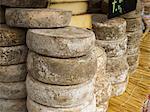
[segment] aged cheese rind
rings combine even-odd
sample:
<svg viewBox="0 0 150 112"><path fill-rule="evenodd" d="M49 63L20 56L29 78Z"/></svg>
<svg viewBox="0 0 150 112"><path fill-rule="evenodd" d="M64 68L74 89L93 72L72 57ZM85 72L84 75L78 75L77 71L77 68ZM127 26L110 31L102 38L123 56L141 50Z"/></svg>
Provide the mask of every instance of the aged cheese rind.
<svg viewBox="0 0 150 112"><path fill-rule="evenodd" d="M120 83L113 85L112 86L112 92L111 96L114 97L114 96L118 96L122 95L125 91L127 87L128 83L128 77L127 80L121 83Z"/></svg>
<svg viewBox="0 0 150 112"><path fill-rule="evenodd" d="M96 40L96 45L100 47L103 47L104 48L107 55L107 57L117 57L121 56L125 54L127 49L127 37L125 36L120 39L115 41L108 41L100 40Z"/></svg>
<svg viewBox="0 0 150 112"><path fill-rule="evenodd" d="M26 59L28 50L26 46L24 45L20 45L22 46L18 46L6 47L0 47L0 65L11 65L18 64L26 62Z"/></svg>
<svg viewBox="0 0 150 112"><path fill-rule="evenodd" d="M19 99L27 97L26 96L26 89L25 82L20 82L8 83L4 83L0 82L0 99L10 99L8 100Z"/></svg>
<svg viewBox="0 0 150 112"><path fill-rule="evenodd" d="M28 97L32 99L34 101L40 104L42 104L46 106L55 107L70 107L77 106L82 104L88 100L92 100L93 98L93 94L94 90L93 81L91 80L85 83L77 85L69 86L63 86L51 85L39 82L34 79L29 75L28 74L26 82Z"/></svg>
<svg viewBox="0 0 150 112"><path fill-rule="evenodd" d="M27 34L27 44L28 48L40 54L46 55L47 56L63 58L77 57L82 56L88 54L94 46L95 44L95 36L93 32L85 29L74 27L65 27L67 28L49 29L37 29L29 30Z"/></svg>
<svg viewBox="0 0 150 112"><path fill-rule="evenodd" d="M85 14L81 15L76 15L72 16L71 21L69 25L69 26L73 26L77 27L84 28L92 29L92 18L90 14Z"/></svg>
<svg viewBox="0 0 150 112"><path fill-rule="evenodd" d="M26 64L20 64L16 65L4 66L0 66L0 82L13 82L24 81L26 78L27 71L26 68Z"/></svg>
<svg viewBox="0 0 150 112"><path fill-rule="evenodd" d="M57 108L49 107L42 105L39 104L35 102L28 98L27 100L27 104L28 112L95 112L96 108L96 103L95 98L91 101L87 101L86 103L75 107L65 108Z"/></svg>
<svg viewBox="0 0 150 112"><path fill-rule="evenodd" d="M109 102L110 101L107 101L102 103L97 107L97 111L95 112L106 112L108 108Z"/></svg>
<svg viewBox="0 0 150 112"><path fill-rule="evenodd" d="M27 8L31 8L29 7L36 8L42 8L46 7L47 1L48 0L1 0L1 5L12 7L20 7L24 8L22 7Z"/></svg>
<svg viewBox="0 0 150 112"><path fill-rule="evenodd" d="M48 8L61 9L67 11L71 11L73 15L82 14L86 13L88 9L88 2L71 2L69 3L63 3L53 4L49 3Z"/></svg>
<svg viewBox="0 0 150 112"><path fill-rule="evenodd" d="M42 82L51 84L62 85L70 85L79 84L87 81L93 79L94 76L96 71L97 65L96 67L97 62L95 54L91 53L85 56L77 58L64 59L47 57L39 55L33 52L29 52L28 55L27 63L28 67L28 72L36 79Z"/></svg>
<svg viewBox="0 0 150 112"><path fill-rule="evenodd" d="M3 24L1 24L0 31L0 36L1 34L0 41L0 47L4 46L5 47L9 46L13 46L25 44L25 38L26 34L25 30L17 28L8 27L7 25Z"/></svg>
<svg viewBox="0 0 150 112"><path fill-rule="evenodd" d="M1 5L0 7L0 24L1 24L5 22L5 10ZM0 25L0 26L1 26L2 25Z"/></svg>
<svg viewBox="0 0 150 112"><path fill-rule="evenodd" d="M142 21L141 17L137 18L131 19L126 19L127 25L126 31L137 31L142 30Z"/></svg>
<svg viewBox="0 0 150 112"><path fill-rule="evenodd" d="M106 70L106 74L109 74L111 83L114 84L119 83L125 81L128 76L128 74L129 66L127 60L127 58L124 54L124 56L112 58L108 58L107 61Z"/></svg>
<svg viewBox="0 0 150 112"><path fill-rule="evenodd" d="M27 112L26 104L26 100L24 99L11 100L1 99L0 100L0 112Z"/></svg>
<svg viewBox="0 0 150 112"><path fill-rule="evenodd" d="M10 26L18 27L33 28L49 28L64 27L69 25L71 18L71 12L69 11L64 11L56 9L29 9L13 8L8 8L6 11L6 23Z"/></svg>
<svg viewBox="0 0 150 112"><path fill-rule="evenodd" d="M93 29L95 33L96 37L96 39L101 40L109 40L109 41L121 39L125 34L126 32L126 21L122 18L116 18L108 20L106 15L102 15L97 14L93 15L92 20L93 18Z"/></svg>
<svg viewBox="0 0 150 112"><path fill-rule="evenodd" d="M65 3L68 2L66 3L71 2L76 2L89 1L87 0L48 0L49 2L54 3Z"/></svg>
<svg viewBox="0 0 150 112"><path fill-rule="evenodd" d="M139 52L136 53L131 55L129 55L128 54L127 59L129 66L131 66L138 62L139 60Z"/></svg>
<svg viewBox="0 0 150 112"><path fill-rule="evenodd" d="M138 44L135 46L131 44L127 46L127 55L132 55L137 53L140 49L140 46L139 48L140 44Z"/></svg>

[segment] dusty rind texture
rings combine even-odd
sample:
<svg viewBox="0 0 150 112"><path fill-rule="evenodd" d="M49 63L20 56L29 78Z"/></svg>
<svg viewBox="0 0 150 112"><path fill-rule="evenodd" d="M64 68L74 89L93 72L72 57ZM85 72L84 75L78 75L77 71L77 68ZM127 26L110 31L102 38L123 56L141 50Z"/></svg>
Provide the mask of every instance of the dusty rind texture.
<svg viewBox="0 0 150 112"><path fill-rule="evenodd" d="M47 1L48 0L1 0L1 5L12 7L16 7L29 8L42 8L46 7Z"/></svg>
<svg viewBox="0 0 150 112"><path fill-rule="evenodd" d="M9 83L4 83L0 82L0 99L10 99L11 100L25 98L26 96L26 89L25 82L21 82Z"/></svg>
<svg viewBox="0 0 150 112"><path fill-rule="evenodd" d="M110 101L105 101L107 102L100 103L102 104L98 106L96 112L106 112L108 108L109 102Z"/></svg>
<svg viewBox="0 0 150 112"><path fill-rule="evenodd" d="M0 47L5 47L12 46L21 45L25 44L25 41L26 31L22 29L9 27L5 24L1 24L0 31L0 36L1 34L0 39Z"/></svg>
<svg viewBox="0 0 150 112"><path fill-rule="evenodd" d="M137 52L137 53L130 55L127 56L127 61L130 67L131 66L135 64L135 63L139 62L139 53L141 52Z"/></svg>
<svg viewBox="0 0 150 112"><path fill-rule="evenodd" d="M54 58L42 56L30 51L28 54L27 65L28 69L28 73L29 73L36 79L42 82L51 84L62 85L71 85L80 84L92 79L93 79L96 71L97 66L97 60L95 54L91 53L85 56L77 58L64 59Z"/></svg>
<svg viewBox="0 0 150 112"><path fill-rule="evenodd" d="M107 60L106 71L106 75L109 75L110 76L110 80L112 84L120 83L121 82L125 81L128 76L129 64L128 66L127 57L125 54L124 56L112 58L108 58Z"/></svg>
<svg viewBox="0 0 150 112"><path fill-rule="evenodd" d="M26 60L28 49L25 45L20 45L22 46L18 46L6 47L0 47L0 65L11 65L18 64L26 62Z"/></svg>
<svg viewBox="0 0 150 112"><path fill-rule="evenodd" d="M132 45L128 45L127 48L127 55L132 55L137 53L138 51L139 53L140 48L140 44L135 45L137 46Z"/></svg>
<svg viewBox="0 0 150 112"><path fill-rule="evenodd" d="M95 33L96 37L96 39L100 40L104 40L109 41L121 39L125 34L126 32L126 21L122 18L116 18L108 20L106 15L102 15L103 14L99 15L93 15L93 29Z"/></svg>
<svg viewBox="0 0 150 112"><path fill-rule="evenodd" d="M0 7L0 24L1 24L5 22L5 10L1 5ZM2 25L0 25L0 26L1 26Z"/></svg>
<svg viewBox="0 0 150 112"><path fill-rule="evenodd" d="M48 28L63 27L68 26L70 22L71 18L71 12L69 11L65 11L54 9L28 9L14 8L10 8L6 10L6 23L10 26L18 27L33 28Z"/></svg>
<svg viewBox="0 0 150 112"><path fill-rule="evenodd" d="M128 83L128 77L125 82L124 80L124 82L112 85L112 91L111 95L112 97L117 96L118 96L122 95L125 91L127 87Z"/></svg>
<svg viewBox="0 0 150 112"><path fill-rule="evenodd" d="M110 41L96 40L96 45L99 47L103 47L104 48L107 55L107 57L117 57L122 56L126 53L127 47L127 38L125 35L124 37L118 40L114 41Z"/></svg>
<svg viewBox="0 0 150 112"><path fill-rule="evenodd" d="M39 82L34 79L29 75L28 74L26 82L28 97L34 101L38 103L46 106L55 107L71 107L80 105L84 103L89 100L92 100L93 98L94 87L93 84L94 80L93 82L92 80L82 84L78 85L68 86L64 86L50 85L43 83Z"/></svg>
<svg viewBox="0 0 150 112"><path fill-rule="evenodd" d="M142 21L141 17L137 18L131 19L126 19L127 25L126 31L128 32L129 31L138 31L142 29Z"/></svg>
<svg viewBox="0 0 150 112"><path fill-rule="evenodd" d="M39 104L35 102L28 98L27 100L27 104L28 112L95 112L96 108L96 104L95 97L93 100L89 101L88 101L85 103L81 105L75 107L65 108L57 108L49 107L42 105Z"/></svg>
<svg viewBox="0 0 150 112"><path fill-rule="evenodd" d="M40 54L46 55L47 56L63 58L77 57L82 56L88 54L90 50L94 47L95 43L95 36L93 32L85 29L74 27L65 27L67 28L49 29L37 29L29 30L27 34L27 39L26 39L28 47L32 50Z"/></svg>
<svg viewBox="0 0 150 112"><path fill-rule="evenodd" d="M0 66L0 82L9 82L7 83L11 82L15 82L24 81L26 78L27 71L26 66L26 64L19 64L17 65L4 66Z"/></svg>
<svg viewBox="0 0 150 112"><path fill-rule="evenodd" d="M26 104L26 100L25 99L11 100L0 99L0 112L27 112Z"/></svg>

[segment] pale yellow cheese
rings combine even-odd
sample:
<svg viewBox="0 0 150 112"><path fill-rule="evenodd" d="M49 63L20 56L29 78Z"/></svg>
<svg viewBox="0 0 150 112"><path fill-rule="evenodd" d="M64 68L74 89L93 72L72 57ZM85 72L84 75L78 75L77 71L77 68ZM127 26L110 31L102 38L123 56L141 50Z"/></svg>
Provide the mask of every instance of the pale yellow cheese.
<svg viewBox="0 0 150 112"><path fill-rule="evenodd" d="M48 8L61 9L68 11L72 11L72 13L73 15L86 13L88 9L88 2L74 2L70 3L61 3L53 4L49 3L48 6Z"/></svg>
<svg viewBox="0 0 150 112"><path fill-rule="evenodd" d="M85 1L89 1L87 0L48 0L49 2L54 3L61 3L72 2L76 2Z"/></svg>
<svg viewBox="0 0 150 112"><path fill-rule="evenodd" d="M82 28L87 28L91 29L92 27L92 18L90 14L83 14L85 15L80 15L72 16L70 24L70 26L74 26Z"/></svg>

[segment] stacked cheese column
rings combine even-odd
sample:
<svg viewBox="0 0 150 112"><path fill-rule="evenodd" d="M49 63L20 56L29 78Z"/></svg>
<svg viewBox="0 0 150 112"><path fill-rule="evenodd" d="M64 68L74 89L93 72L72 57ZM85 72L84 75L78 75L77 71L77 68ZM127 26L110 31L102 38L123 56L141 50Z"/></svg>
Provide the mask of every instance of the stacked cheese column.
<svg viewBox="0 0 150 112"><path fill-rule="evenodd" d="M6 14L8 18L6 18L9 25L21 27L32 28L28 30L26 39L27 45L30 50L28 54L27 64L28 70L28 74L26 82L27 91L28 95L27 104L28 112L64 112L68 111L75 112L95 112L96 108L96 101L94 97L94 83L93 79L96 71L96 58L95 54L91 51L94 46L95 40L95 36L93 32L88 30L83 29L74 27L68 27L71 17L71 11L63 11L56 9L21 9L8 9Z"/></svg>
<svg viewBox="0 0 150 112"><path fill-rule="evenodd" d="M25 44L25 30L7 26L5 23L5 11L4 7L1 7L0 10L0 112L25 112L27 111L26 106L26 92L25 81L27 72L26 67L26 62L27 50L28 50Z"/></svg>
<svg viewBox="0 0 150 112"><path fill-rule="evenodd" d="M48 4L48 8L63 9L63 10L72 11L73 17L72 15L71 21L69 25L70 26L74 26L82 28L87 28L91 29L92 25L91 16L90 14L87 14L88 8L88 2L90 1L86 0L49 0Z"/></svg>
<svg viewBox="0 0 150 112"><path fill-rule="evenodd" d="M127 24L127 29L126 31L128 39L127 47L128 63L130 67L129 71L130 75L131 73L132 75L138 66L139 62L139 48L140 42L142 35L143 31L142 30L142 20L141 16L142 8L140 0L138 0L137 6L136 10L121 16L122 17L126 20Z"/></svg>
<svg viewBox="0 0 150 112"><path fill-rule="evenodd" d="M112 85L112 96L116 96L120 95L125 91L127 83L128 83L128 69L129 69L126 56L127 41L126 32L126 22L124 19L120 18L116 18L109 20L107 20L107 16L105 15L94 15L93 18L93 29L96 35L96 40L97 38L96 44L98 47L102 47L105 49L107 56L106 75L108 77L110 77L110 81Z"/></svg>

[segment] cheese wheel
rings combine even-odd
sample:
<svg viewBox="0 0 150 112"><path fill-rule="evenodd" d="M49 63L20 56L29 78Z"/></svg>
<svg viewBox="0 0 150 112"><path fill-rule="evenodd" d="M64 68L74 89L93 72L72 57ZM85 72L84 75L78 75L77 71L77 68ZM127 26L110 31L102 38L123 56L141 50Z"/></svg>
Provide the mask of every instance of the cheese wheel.
<svg viewBox="0 0 150 112"><path fill-rule="evenodd" d="M106 41L110 40L109 41L121 39L125 34L126 32L126 21L124 19L120 18L116 18L108 20L106 15L99 14L95 14L94 16L93 14L93 29L95 33L97 39L100 40L108 40Z"/></svg>
<svg viewBox="0 0 150 112"><path fill-rule="evenodd" d="M77 85L69 86L63 86L51 85L39 82L34 79L29 75L28 74L26 82L28 97L32 99L34 101L38 103L46 106L55 107L66 107L64 108L70 107L77 106L82 104L89 100L92 100L93 98L93 92L94 90L93 81L91 80L85 83Z"/></svg>
<svg viewBox="0 0 150 112"><path fill-rule="evenodd" d="M1 24L0 31L0 36L1 34L0 41L0 47L4 46L5 47L9 46L13 46L25 44L25 38L26 34L25 30L17 28L8 27L7 25L3 24Z"/></svg>
<svg viewBox="0 0 150 112"><path fill-rule="evenodd" d="M128 77L127 80L123 82L116 84L112 85L112 92L111 96L114 97L114 96L118 96L122 95L125 91L127 87L128 83Z"/></svg>
<svg viewBox="0 0 150 112"><path fill-rule="evenodd" d="M140 18L136 18L132 19L126 19L127 24L127 28L126 31L132 31L130 32L134 31L137 31L142 30L142 19Z"/></svg>
<svg viewBox="0 0 150 112"><path fill-rule="evenodd" d="M19 99L27 97L26 96L26 89L25 82L21 82L9 83L4 83L0 82L0 99L10 99L8 100Z"/></svg>
<svg viewBox="0 0 150 112"><path fill-rule="evenodd" d="M6 23L10 26L18 27L33 28L49 28L64 27L69 25L71 18L71 12L69 11L64 11L56 9L30 9L12 8L8 8L10 9L6 9Z"/></svg>
<svg viewBox="0 0 150 112"><path fill-rule="evenodd" d="M0 24L1 24L5 22L5 9L2 6L0 6ZM1 25L0 25L1 26ZM0 27L1 28L1 27Z"/></svg>
<svg viewBox="0 0 150 112"><path fill-rule="evenodd" d="M72 2L76 2L89 1L87 0L48 0L48 2L55 3L65 3L68 2L66 3Z"/></svg>
<svg viewBox="0 0 150 112"><path fill-rule="evenodd" d="M128 72L129 68L127 60L127 58L125 55L120 57L108 58L107 61L106 70L106 74L109 74L111 83L114 84L119 83L125 81L128 76Z"/></svg>
<svg viewBox="0 0 150 112"><path fill-rule="evenodd" d="M112 41L97 40L96 41L96 45L100 47L103 47L104 48L107 55L107 57L117 57L121 56L125 54L127 49L127 37L125 36L120 39Z"/></svg>
<svg viewBox="0 0 150 112"><path fill-rule="evenodd" d="M90 14L85 14L81 15L76 15L72 16L71 21L69 25L69 26L73 26L77 27L84 28L92 29L92 19Z"/></svg>
<svg viewBox="0 0 150 112"><path fill-rule="evenodd" d="M86 103L75 107L65 108L57 108L49 107L42 105L39 104L35 102L28 98L27 100L27 104L28 112L95 112L96 108L96 103L95 98L91 101L87 101Z"/></svg>
<svg viewBox="0 0 150 112"><path fill-rule="evenodd" d="M1 5L12 7L23 7L27 8L31 7L36 8L42 8L46 7L47 1L48 0L1 0Z"/></svg>
<svg viewBox="0 0 150 112"><path fill-rule="evenodd" d="M28 48L40 54L53 57L64 58L77 57L82 56L88 54L94 46L95 42L95 36L93 32L89 30L84 29L75 27L65 27L67 28L49 29L33 29L28 31L27 36L27 44Z"/></svg>
<svg viewBox="0 0 150 112"><path fill-rule="evenodd" d="M1 99L0 100L0 111L3 112L27 112L26 104L26 100L24 99L11 100Z"/></svg>
<svg viewBox="0 0 150 112"><path fill-rule="evenodd" d="M97 107L97 111L95 112L106 112L108 108L109 102L110 101L107 101L102 103L98 106Z"/></svg>
<svg viewBox="0 0 150 112"><path fill-rule="evenodd" d="M96 65L96 58L95 54L91 53L86 56L81 57L77 58L63 59L47 57L42 56L37 54L33 52L29 52L27 61L28 69L28 73L29 73L36 79L42 82L51 84L62 85L73 85L83 83L89 80L93 79L94 76L96 71L97 66Z"/></svg>
<svg viewBox="0 0 150 112"><path fill-rule="evenodd" d="M26 68L26 64L20 64L16 65L4 66L0 66L0 82L13 82L24 81L26 78L27 71Z"/></svg>
<svg viewBox="0 0 150 112"><path fill-rule="evenodd" d="M0 65L11 65L18 64L26 62L27 52L28 50L26 46L24 45L20 45L22 46L18 46L6 47L0 47Z"/></svg>
<svg viewBox="0 0 150 112"><path fill-rule="evenodd" d="M71 11L73 15L82 14L86 13L88 9L88 2L71 2L69 3L61 3L53 4L49 3L48 8L60 9L68 11Z"/></svg>

